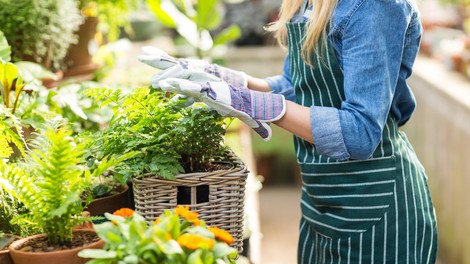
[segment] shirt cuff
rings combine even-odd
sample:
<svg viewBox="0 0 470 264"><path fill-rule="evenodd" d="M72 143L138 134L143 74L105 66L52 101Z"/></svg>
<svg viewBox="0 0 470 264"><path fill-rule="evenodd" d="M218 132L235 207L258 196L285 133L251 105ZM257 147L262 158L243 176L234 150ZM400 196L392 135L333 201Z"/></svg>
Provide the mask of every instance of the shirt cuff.
<svg viewBox="0 0 470 264"><path fill-rule="evenodd" d="M316 149L319 153L341 161L349 159L350 155L345 145L340 122L338 109L331 107L324 107L312 106L310 109L310 120L312 129L312 133Z"/></svg>
<svg viewBox="0 0 470 264"><path fill-rule="evenodd" d="M265 78L263 79L267 81L267 82L271 89L273 93L278 94L284 95L285 99L291 101L295 101L295 93L293 88L290 82L281 75L276 75L278 76L273 76Z"/></svg>

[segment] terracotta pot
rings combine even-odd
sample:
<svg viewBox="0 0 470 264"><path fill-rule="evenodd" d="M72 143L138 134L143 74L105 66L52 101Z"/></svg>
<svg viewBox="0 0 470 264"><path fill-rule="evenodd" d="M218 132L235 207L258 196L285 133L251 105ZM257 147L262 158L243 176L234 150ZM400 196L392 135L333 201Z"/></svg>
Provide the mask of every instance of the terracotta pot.
<svg viewBox="0 0 470 264"><path fill-rule="evenodd" d="M55 76L54 78L45 78L41 79L43 86L45 86L47 88L54 88L56 87L63 81L64 75L63 71L59 70L59 71L54 72Z"/></svg>
<svg viewBox="0 0 470 264"><path fill-rule="evenodd" d="M78 252L84 249L101 249L104 245L104 241L100 240L78 248L57 251L45 252L27 252L21 251L22 247L26 243L30 240L46 236L43 234L35 235L20 239L12 243L9 247L10 253L13 260L15 264L66 264L82 264L86 263L89 259L82 258L78 256ZM86 232L95 233L95 230L78 230L73 233L80 232Z"/></svg>
<svg viewBox="0 0 470 264"><path fill-rule="evenodd" d="M6 247L4 248L6 249L0 250L0 263L3 264L14 264L13 260L12 259L10 254L10 250ZM15 240L20 239L20 237L15 235L6 235L9 237L15 238Z"/></svg>
<svg viewBox="0 0 470 264"><path fill-rule="evenodd" d="M78 43L74 44L70 46L67 54L64 60L66 65L67 69L64 74L64 77L68 77L80 75L87 75L91 74L96 71L100 66L92 62L92 55L90 52L90 47L99 45L95 42L94 37L97 31L97 26L99 21L97 17L91 17L87 16L84 23L81 25L76 33L78 37Z"/></svg>
<svg viewBox="0 0 470 264"><path fill-rule="evenodd" d="M14 263L10 255L10 251L8 250L0 250L0 263L3 264L14 264Z"/></svg>
<svg viewBox="0 0 470 264"><path fill-rule="evenodd" d="M112 213L121 208L130 208L129 197L129 187L126 185L121 185L118 190L119 193L113 195L95 199L90 203L86 209L92 216L103 216L105 212Z"/></svg>

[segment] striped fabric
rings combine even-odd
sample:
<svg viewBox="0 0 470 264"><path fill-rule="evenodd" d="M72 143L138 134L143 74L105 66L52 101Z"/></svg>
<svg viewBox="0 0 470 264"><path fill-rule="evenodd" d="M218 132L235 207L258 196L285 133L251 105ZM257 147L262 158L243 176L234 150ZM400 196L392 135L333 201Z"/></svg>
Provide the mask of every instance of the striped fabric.
<svg viewBox="0 0 470 264"><path fill-rule="evenodd" d="M435 217L424 171L404 133L399 130L395 119L389 116L382 137L382 141L370 159L361 161L355 160L340 162L318 153L313 145L299 138L293 138L303 183L301 204L302 214L298 252L298 263L434 263L436 258L437 237ZM297 103L307 106L313 105L339 108L344 99L343 84L343 76L332 50L328 47L328 55L322 62L316 57L317 68L310 67L303 62L299 53L302 44L304 23L288 23L290 63L292 82L295 89Z"/></svg>
<svg viewBox="0 0 470 264"><path fill-rule="evenodd" d="M285 101L283 96L276 94L260 92L250 90L250 94L251 98L250 99L251 107L252 111L251 116L256 120L267 122L277 121L283 114L285 111Z"/></svg>

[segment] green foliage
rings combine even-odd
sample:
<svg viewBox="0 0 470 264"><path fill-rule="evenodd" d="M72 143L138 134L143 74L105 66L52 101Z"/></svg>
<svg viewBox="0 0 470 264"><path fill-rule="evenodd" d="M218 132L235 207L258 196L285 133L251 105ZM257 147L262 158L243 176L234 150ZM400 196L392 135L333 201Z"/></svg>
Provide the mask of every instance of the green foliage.
<svg viewBox="0 0 470 264"><path fill-rule="evenodd" d="M91 173L82 163L82 158L84 151L83 145L77 144L71 139L71 131L63 126L57 128L50 126L33 140L32 144L33 148L27 152L25 159L17 163L10 163L0 162L0 183L5 190L19 200L29 212L19 217L18 222L27 225L34 225L48 236L48 241L52 244L58 244L72 241L72 228L76 225L81 223L85 220L81 216L83 209L81 195L90 182Z"/></svg>
<svg viewBox="0 0 470 264"><path fill-rule="evenodd" d="M124 90L100 88L89 90L89 95L102 103L102 106L112 106L115 115L107 128L102 131L93 145L89 147L91 153L95 153L97 158L134 151L140 153L134 157L125 161L115 168L115 176L122 182L127 182L132 176L147 173L153 173L163 178L172 179L175 174L184 171L183 163L187 161L193 162L187 166L187 170L195 169L196 165L207 163L216 156L222 153L223 149L222 143L224 134L223 123L223 118L213 112L208 112L206 108L182 107L182 101L170 100L163 91L142 87L125 94Z"/></svg>
<svg viewBox="0 0 470 264"><path fill-rule="evenodd" d="M0 30L0 61L9 62L11 59L11 48L8 44L7 40L5 37L4 33Z"/></svg>
<svg viewBox="0 0 470 264"><path fill-rule="evenodd" d="M92 132L100 130L102 126L109 122L113 114L112 110L108 107L101 107L86 95L88 89L100 86L100 84L95 82L82 82L80 83L73 83L62 85L56 90L48 91L49 95L48 94L49 99L47 103L50 107L50 109L65 119L75 133L82 133L86 131Z"/></svg>
<svg viewBox="0 0 470 264"><path fill-rule="evenodd" d="M214 34L215 29L221 26L223 19L217 9L220 4L220 0L200 0L196 1L176 0L146 0L150 10L154 13L156 17L160 22L167 27L176 29L179 35L185 39L195 50L196 55L200 58L206 57L209 51L217 46L226 44L237 39L241 36L241 29L236 25L231 25L225 28L216 34Z"/></svg>
<svg viewBox="0 0 470 264"><path fill-rule="evenodd" d="M26 208L12 195L4 190L0 185L0 233L11 234L23 237L34 234L38 231L33 228L28 228L28 226L18 224L12 221L20 215L27 212ZM0 249L2 248L0 245Z"/></svg>
<svg viewBox="0 0 470 264"><path fill-rule="evenodd" d="M99 26L98 30L104 33L108 41L116 41L119 37L121 27L123 27L129 31L129 18L128 16L131 11L137 9L138 4L138 0L80 0L79 5L80 9L88 16L97 16L99 19Z"/></svg>
<svg viewBox="0 0 470 264"><path fill-rule="evenodd" d="M174 147L181 157L180 162L188 172L198 171L211 161L210 160L216 155L221 154L221 144L225 130L223 120L214 112L209 112L202 108L189 108L191 109L179 110L182 114L174 131L176 141L171 143L175 145Z"/></svg>
<svg viewBox="0 0 470 264"><path fill-rule="evenodd" d="M127 152L128 153L116 154L101 161L89 156L85 155L85 158L87 162L87 166L93 169L93 175L92 180L86 191L91 199L94 199L115 194L117 194L118 189L125 183L121 182L116 179L119 177L114 177L114 173L113 171L115 167L129 159L134 157L139 154L137 151ZM92 141L92 136L88 138Z"/></svg>
<svg viewBox="0 0 470 264"><path fill-rule="evenodd" d="M12 155L14 151L13 146L23 155L24 155L25 142L23 137L23 133L22 126L19 119L14 115L6 108L2 105L0 105L0 158L8 158Z"/></svg>
<svg viewBox="0 0 470 264"><path fill-rule="evenodd" d="M59 68L61 63L67 52L69 46L77 41L76 37L74 33L83 20L78 8L76 1L72 0L0 0L0 29L5 35L12 49L12 61L29 60L44 64L48 68L52 66Z"/></svg>
<svg viewBox="0 0 470 264"><path fill-rule="evenodd" d="M175 211L182 209L178 208L173 210L167 210L159 217L158 221L147 224L144 218L136 213L128 217L113 215L106 213L106 217L111 221L93 226L101 239L105 241L104 249L92 249L80 251L79 256L93 259L87 264L124 263L147 263L152 264L161 263L184 264L202 264L229 263L234 264L237 254L237 250L231 247L219 236L220 230L211 231L201 219L187 217L193 212L183 211L184 214L179 214Z"/></svg>
<svg viewBox="0 0 470 264"><path fill-rule="evenodd" d="M4 62L0 60L0 93L2 96L2 101L6 108L12 108L12 113L14 114L18 103L19 97L24 88L26 84L24 83L18 67L12 63L8 62ZM13 95L13 101L9 100Z"/></svg>

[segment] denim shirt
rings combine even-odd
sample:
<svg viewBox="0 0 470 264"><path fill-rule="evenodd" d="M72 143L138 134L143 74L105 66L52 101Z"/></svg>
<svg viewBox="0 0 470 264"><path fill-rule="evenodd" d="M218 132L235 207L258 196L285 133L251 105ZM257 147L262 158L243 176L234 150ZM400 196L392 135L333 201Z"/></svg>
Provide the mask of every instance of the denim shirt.
<svg viewBox="0 0 470 264"><path fill-rule="evenodd" d="M328 39L335 50L336 56L344 75L344 88L345 98L340 109L328 107L312 106L310 110L310 119L315 146L319 153L339 160L358 159L366 159L370 157L380 142L385 123L389 113L398 121L398 125L402 125L409 119L415 108L416 102L413 94L406 81L412 72L412 67L418 52L422 33L422 28L417 7L411 0L339 0L330 22L331 26L328 35ZM282 75L265 78L273 92L283 94L288 100L295 101L294 90L291 83L289 64L289 55L287 55L285 61ZM297 22L304 22L306 18L298 15L292 21Z"/></svg>

